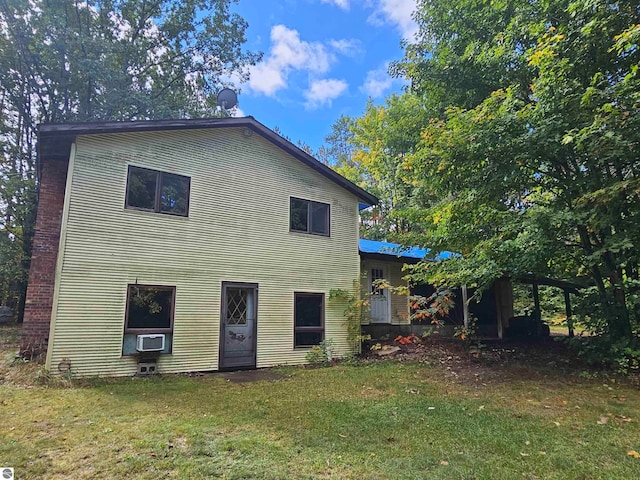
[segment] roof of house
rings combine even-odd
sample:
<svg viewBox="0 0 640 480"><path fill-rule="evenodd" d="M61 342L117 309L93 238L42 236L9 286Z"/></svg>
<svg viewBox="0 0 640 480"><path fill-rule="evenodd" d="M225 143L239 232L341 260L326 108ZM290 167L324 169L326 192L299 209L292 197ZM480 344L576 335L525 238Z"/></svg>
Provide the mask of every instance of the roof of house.
<svg viewBox="0 0 640 480"><path fill-rule="evenodd" d="M186 130L220 128L246 128L260 135L270 142L288 153L298 160L355 195L361 202L361 208L379 203L378 199L360 187L351 182L301 149L250 116L239 118L235 117L170 120L153 120L122 122L99 122L44 124L38 125L38 146L40 160L68 160L71 146L78 135L177 130Z"/></svg>
<svg viewBox="0 0 640 480"><path fill-rule="evenodd" d="M430 253L430 249L424 249L417 247L404 247L398 244L386 242L370 240L361 238L359 241L359 252L365 256L376 257L380 259L386 258L387 259L396 259L411 262L415 262L424 258ZM440 253L433 258L434 262L447 259L453 256L453 253L446 251Z"/></svg>

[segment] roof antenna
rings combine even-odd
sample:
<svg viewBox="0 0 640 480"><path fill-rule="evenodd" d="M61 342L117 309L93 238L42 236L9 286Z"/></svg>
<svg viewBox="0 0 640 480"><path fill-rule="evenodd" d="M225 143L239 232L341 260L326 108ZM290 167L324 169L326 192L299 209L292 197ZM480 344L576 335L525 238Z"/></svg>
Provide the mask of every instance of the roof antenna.
<svg viewBox="0 0 640 480"><path fill-rule="evenodd" d="M237 95L235 91L228 88L224 88L218 92L216 102L217 106L221 107L222 112L225 117L229 117L230 115L229 110L233 108L237 105Z"/></svg>

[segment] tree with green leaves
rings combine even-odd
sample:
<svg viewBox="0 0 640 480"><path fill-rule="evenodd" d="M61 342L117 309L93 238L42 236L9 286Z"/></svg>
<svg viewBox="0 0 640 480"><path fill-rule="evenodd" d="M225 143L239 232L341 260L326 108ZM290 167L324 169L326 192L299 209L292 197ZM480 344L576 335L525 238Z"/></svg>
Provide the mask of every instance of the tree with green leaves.
<svg viewBox="0 0 640 480"><path fill-rule="evenodd" d="M36 127L39 123L178 118L216 115L215 93L218 89L247 79L249 66L259 60L261 55L243 50L247 23L230 9L234 0L88 0L81 1L0 0L0 106L0 209L0 257L9 259L0 273L0 302L10 304L18 310L24 298L34 221L37 186Z"/></svg>
<svg viewBox="0 0 640 480"><path fill-rule="evenodd" d="M325 138L326 145L321 146L316 153L316 158L326 165L334 167L344 167L353 165L352 158L355 148L352 142L353 134L351 129L354 120L350 117L342 114L334 123L331 128L331 131Z"/></svg>
<svg viewBox="0 0 640 480"><path fill-rule="evenodd" d="M359 118L341 117L334 123L331 134L326 138L327 146L322 149L320 153L326 156L330 165L338 172L355 183L366 188L380 199L380 203L371 209L361 212L361 234L366 238L379 240L392 239L411 230L411 225L396 213L412 205L413 199L412 191L414 186L403 182L402 166L404 159L413 152L419 141L421 129L428 123L426 111L416 96L406 94L389 96L384 105L376 105L370 100L367 104L364 114Z"/></svg>
<svg viewBox="0 0 640 480"><path fill-rule="evenodd" d="M638 328L640 317L640 222L640 159L638 152L640 129L640 9L635 1L564 1L502 2L421 0L416 14L421 30L416 43L407 46L405 59L392 67L410 81L412 93L421 99L431 118L413 154L405 157L401 166L404 182L415 187L412 194L439 199L428 208L411 207L397 213L421 231L407 235L403 242L459 252L463 255L448 262L419 264L414 271L416 277L431 283L470 284L484 287L503 274L516 278L526 273L584 279L592 288L588 315L595 330L615 338L632 338Z"/></svg>

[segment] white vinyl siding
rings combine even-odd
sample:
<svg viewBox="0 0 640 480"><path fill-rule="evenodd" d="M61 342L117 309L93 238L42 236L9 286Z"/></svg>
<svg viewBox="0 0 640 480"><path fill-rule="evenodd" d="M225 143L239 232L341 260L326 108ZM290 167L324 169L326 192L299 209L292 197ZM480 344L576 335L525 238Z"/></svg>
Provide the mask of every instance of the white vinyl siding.
<svg viewBox="0 0 640 480"><path fill-rule="evenodd" d="M121 356L128 284L176 286L172 355L161 355L158 370L164 373L218 369L221 287L223 281L258 283L257 367L305 362L306 349L294 349L294 291L326 294L325 338L332 338L340 355L349 352L342 307L328 301L331 288L350 288L359 274L357 197L255 134L247 138L239 128L94 135L78 137L65 214L54 310L47 366L55 372L62 358L70 360L72 373L79 375L129 375L136 372L135 358ZM156 214L124 208L128 165L137 166L191 177L189 217ZM331 205L330 237L289 232L289 197L298 197Z"/></svg>

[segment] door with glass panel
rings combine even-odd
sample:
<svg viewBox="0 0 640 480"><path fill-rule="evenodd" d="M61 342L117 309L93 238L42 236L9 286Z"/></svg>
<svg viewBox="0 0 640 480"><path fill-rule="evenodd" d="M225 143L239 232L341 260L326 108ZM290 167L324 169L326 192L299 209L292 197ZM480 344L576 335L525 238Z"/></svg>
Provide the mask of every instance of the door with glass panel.
<svg viewBox="0 0 640 480"><path fill-rule="evenodd" d="M220 353L219 368L256 368L257 307L258 284L223 282L222 287Z"/></svg>
<svg viewBox="0 0 640 480"><path fill-rule="evenodd" d="M381 288L377 282L388 280L386 269L379 265L372 265L368 270L369 289L371 293L370 304L370 309L371 323L390 323L390 293L388 288Z"/></svg>

